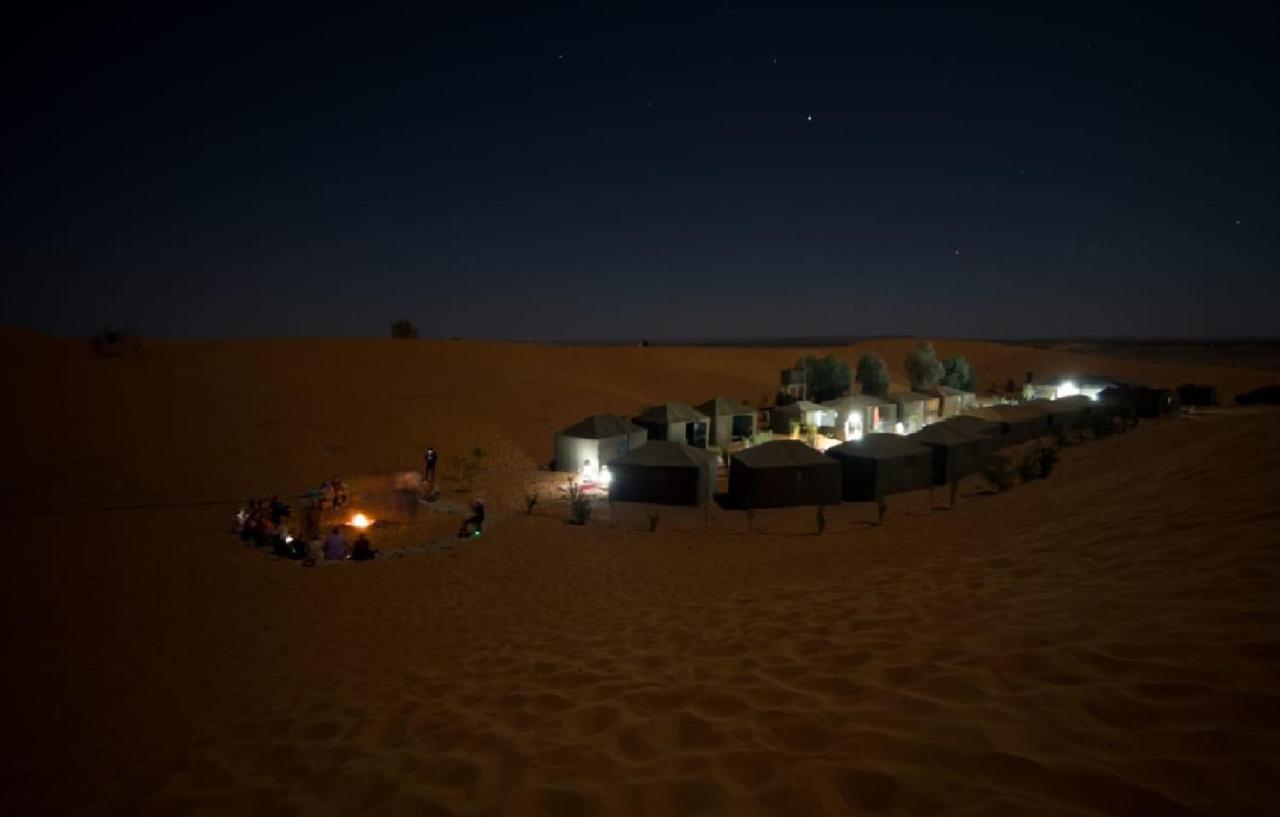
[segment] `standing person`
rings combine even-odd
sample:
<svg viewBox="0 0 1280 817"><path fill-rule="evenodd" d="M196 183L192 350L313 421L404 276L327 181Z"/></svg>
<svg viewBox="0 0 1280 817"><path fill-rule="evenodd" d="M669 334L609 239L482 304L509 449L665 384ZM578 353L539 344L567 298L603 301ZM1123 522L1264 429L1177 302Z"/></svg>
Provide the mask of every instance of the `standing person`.
<svg viewBox="0 0 1280 817"><path fill-rule="evenodd" d="M428 446L424 455L424 480L433 486L436 475L436 466L438 455L434 447Z"/></svg>

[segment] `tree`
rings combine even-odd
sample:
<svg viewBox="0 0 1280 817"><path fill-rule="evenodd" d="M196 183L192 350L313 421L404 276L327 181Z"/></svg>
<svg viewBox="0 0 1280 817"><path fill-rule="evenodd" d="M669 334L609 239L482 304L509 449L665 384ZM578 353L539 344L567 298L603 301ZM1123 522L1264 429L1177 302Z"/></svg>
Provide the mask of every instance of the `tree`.
<svg viewBox="0 0 1280 817"><path fill-rule="evenodd" d="M911 387L916 390L927 390L935 388L942 379L945 373L943 365L938 359L932 344L926 341L921 343L916 350L909 353L905 361L905 367Z"/></svg>
<svg viewBox="0 0 1280 817"><path fill-rule="evenodd" d="M392 322L390 326L390 334L393 339L414 339L418 338L418 331L414 325L409 320L401 318Z"/></svg>
<svg viewBox="0 0 1280 817"><path fill-rule="evenodd" d="M883 358L875 353L867 353L862 356L857 363L855 379L860 385L863 394L874 396L884 396L888 391L890 383L890 378L887 365Z"/></svg>
<svg viewBox="0 0 1280 817"><path fill-rule="evenodd" d="M943 362L944 372L942 383L953 388L971 392L976 390L977 378L970 365L964 356L956 356Z"/></svg>
<svg viewBox="0 0 1280 817"><path fill-rule="evenodd" d="M796 368L804 368L806 372L806 380L810 399L819 402L836 398L843 395L849 390L852 380L849 364L838 360L831 354L821 358L808 356L797 362Z"/></svg>

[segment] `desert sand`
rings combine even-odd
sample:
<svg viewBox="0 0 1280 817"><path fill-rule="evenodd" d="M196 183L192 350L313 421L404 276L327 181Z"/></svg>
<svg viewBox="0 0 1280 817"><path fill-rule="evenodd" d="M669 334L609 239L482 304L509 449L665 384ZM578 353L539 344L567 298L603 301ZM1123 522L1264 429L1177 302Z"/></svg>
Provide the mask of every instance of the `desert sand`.
<svg viewBox="0 0 1280 817"><path fill-rule="evenodd" d="M865 507L835 509L826 535L813 536L813 509L762 513L750 535L737 514L670 514L652 535L622 509L576 528L550 499L526 517L519 500L534 485L547 489L552 432L586 415L726 393L759 404L798 349L561 348L464 342L320 341L151 342L140 353L99 361L81 344L7 331L1 340L10 366L0 508L5 560L4 804L15 814L765 815L846 814L1280 814L1280 412L1231 408L1147 423L1124 435L1068 448L1053 476L992 497L967 482L954 510L926 495L896 497L883 527ZM329 475L370 476L416 467L427 442L441 449L446 498L466 503L449 471L450 456L480 444L491 454L480 486L495 516L484 538L368 563L306 569L245 547L226 532L235 505L249 495L296 494ZM1225 397L1275 380L1274 372L1097 357L992 344L940 341L940 355L967 354L985 384L1075 371L1113 373L1164 385L1217 383ZM872 347L900 373L911 340L833 349L848 360ZM432 511L421 524L445 536L458 517Z"/></svg>

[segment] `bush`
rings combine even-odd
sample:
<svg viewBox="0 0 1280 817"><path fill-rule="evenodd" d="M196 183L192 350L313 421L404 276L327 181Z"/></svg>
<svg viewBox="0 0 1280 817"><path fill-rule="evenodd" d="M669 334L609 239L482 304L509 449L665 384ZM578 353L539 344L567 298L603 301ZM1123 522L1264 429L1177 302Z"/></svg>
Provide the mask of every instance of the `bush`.
<svg viewBox="0 0 1280 817"><path fill-rule="evenodd" d="M905 361L905 367L911 387L916 390L927 390L935 388L942 379L945 372L943 365L938 359L935 351L930 342L922 342L917 349L908 354Z"/></svg>
<svg viewBox="0 0 1280 817"><path fill-rule="evenodd" d="M118 356L128 350L135 350L142 347L141 339L121 330L105 327L90 339L90 345L94 353L99 356Z"/></svg>
<svg viewBox="0 0 1280 817"><path fill-rule="evenodd" d="M946 360L943 364L944 372L942 382L946 385L953 388L972 392L976 390L977 378L966 358L962 355Z"/></svg>
<svg viewBox="0 0 1280 817"><path fill-rule="evenodd" d="M1008 457L1002 454L995 454L983 474L993 492L1002 493L1011 489L1013 485L1013 474L1011 462Z"/></svg>
<svg viewBox="0 0 1280 817"><path fill-rule="evenodd" d="M810 399L816 402L834 399L848 392L851 384L851 374L849 365L829 354L821 358L809 356L797 361L796 368L804 368L806 372L806 381Z"/></svg>
<svg viewBox="0 0 1280 817"><path fill-rule="evenodd" d="M824 505L819 505L816 512L816 523L817 535L821 535L824 533L827 526L827 519Z"/></svg>
<svg viewBox="0 0 1280 817"><path fill-rule="evenodd" d="M488 452L480 447L474 447L467 457L454 456L452 462L467 492L474 488L475 480L486 470L485 461Z"/></svg>
<svg viewBox="0 0 1280 817"><path fill-rule="evenodd" d="M1042 446L1037 450L1038 458L1039 476L1046 479L1052 472L1059 457L1059 452L1057 446Z"/></svg>
<svg viewBox="0 0 1280 817"><path fill-rule="evenodd" d="M1038 448L1026 453L1018 468L1020 479L1025 483L1029 482L1040 476L1040 457Z"/></svg>
<svg viewBox="0 0 1280 817"><path fill-rule="evenodd" d="M648 522L648 530L651 534L656 531L658 527L661 518L661 514L658 512L649 512L646 514Z"/></svg>
<svg viewBox="0 0 1280 817"><path fill-rule="evenodd" d="M582 487L570 480L568 491L570 503L570 523L577 525L586 525L590 520L592 513L592 507L590 498L582 492Z"/></svg>
<svg viewBox="0 0 1280 817"><path fill-rule="evenodd" d="M883 358L874 353L867 353L862 356L857 363L855 379L860 384L862 393L871 396L884 396L888 392L890 384L890 378L887 365Z"/></svg>
<svg viewBox="0 0 1280 817"><path fill-rule="evenodd" d="M1240 405L1280 405L1280 385L1269 385L1235 396L1235 402Z"/></svg>
<svg viewBox="0 0 1280 817"><path fill-rule="evenodd" d="M539 500L537 493L526 493L524 498L525 512L527 516L531 516Z"/></svg>
<svg viewBox="0 0 1280 817"><path fill-rule="evenodd" d="M404 318L393 321L390 325L390 336L394 339L417 339L419 335L417 330L413 323Z"/></svg>

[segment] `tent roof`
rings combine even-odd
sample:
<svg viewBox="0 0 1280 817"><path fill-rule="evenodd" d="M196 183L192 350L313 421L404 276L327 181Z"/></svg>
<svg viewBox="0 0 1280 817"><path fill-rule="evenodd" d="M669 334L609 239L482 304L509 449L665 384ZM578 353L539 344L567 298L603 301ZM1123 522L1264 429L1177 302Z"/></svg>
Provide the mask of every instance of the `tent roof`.
<svg viewBox="0 0 1280 817"><path fill-rule="evenodd" d="M796 467L800 466L823 465L832 461L802 442L791 440L778 440L764 443L744 450L733 455L733 459L751 468Z"/></svg>
<svg viewBox="0 0 1280 817"><path fill-rule="evenodd" d="M829 407L804 400L801 400L778 408L777 411L788 413L805 413L817 411L830 413L833 410Z"/></svg>
<svg viewBox="0 0 1280 817"><path fill-rule="evenodd" d="M676 402L668 402L648 407L633 420L653 423L664 424L697 421L708 421L708 417L687 404Z"/></svg>
<svg viewBox="0 0 1280 817"><path fill-rule="evenodd" d="M730 397L717 396L699 404L696 409L710 416L739 415L755 415L757 411L741 401Z"/></svg>
<svg viewBox="0 0 1280 817"><path fill-rule="evenodd" d="M979 438L983 437L998 436L1000 432L999 424L976 416L968 415L959 415L934 424L929 427L940 426L946 426Z"/></svg>
<svg viewBox="0 0 1280 817"><path fill-rule="evenodd" d="M701 449L692 447L682 442L666 441L651 441L612 460L608 465L612 468L619 465L631 465L661 467L702 467L708 465L714 465L717 460L717 454Z"/></svg>
<svg viewBox="0 0 1280 817"><path fill-rule="evenodd" d="M950 446L971 443L986 437L978 432L972 432L956 426L950 426L944 422L939 422L927 426L919 431L909 435L908 439L926 444Z"/></svg>
<svg viewBox="0 0 1280 817"><path fill-rule="evenodd" d="M859 394L840 397L823 403L824 406L838 409L853 406L864 406L869 405L876 406L892 404L892 401L871 395Z"/></svg>
<svg viewBox="0 0 1280 817"><path fill-rule="evenodd" d="M891 400L907 402L923 402L937 399L935 395L930 395L909 390L893 392L888 395Z"/></svg>
<svg viewBox="0 0 1280 817"><path fill-rule="evenodd" d="M1042 404L1037 406L1034 402L1021 404L1005 404L990 406L974 410L971 414L983 419L992 419L1005 422L1025 420L1043 416L1047 413L1043 406L1047 401L1038 401Z"/></svg>
<svg viewBox="0 0 1280 817"><path fill-rule="evenodd" d="M605 439L637 432L644 430L624 418L613 415L598 414L590 416L563 430L559 433L569 436L584 439Z"/></svg>
<svg viewBox="0 0 1280 817"><path fill-rule="evenodd" d="M943 385L939 385L932 390L938 395L947 396L961 396L972 393L965 390Z"/></svg>
<svg viewBox="0 0 1280 817"><path fill-rule="evenodd" d="M931 454L931 449L906 437L894 434L873 433L865 435L861 440L847 442L826 450L828 455L876 459L891 459L922 454Z"/></svg>

